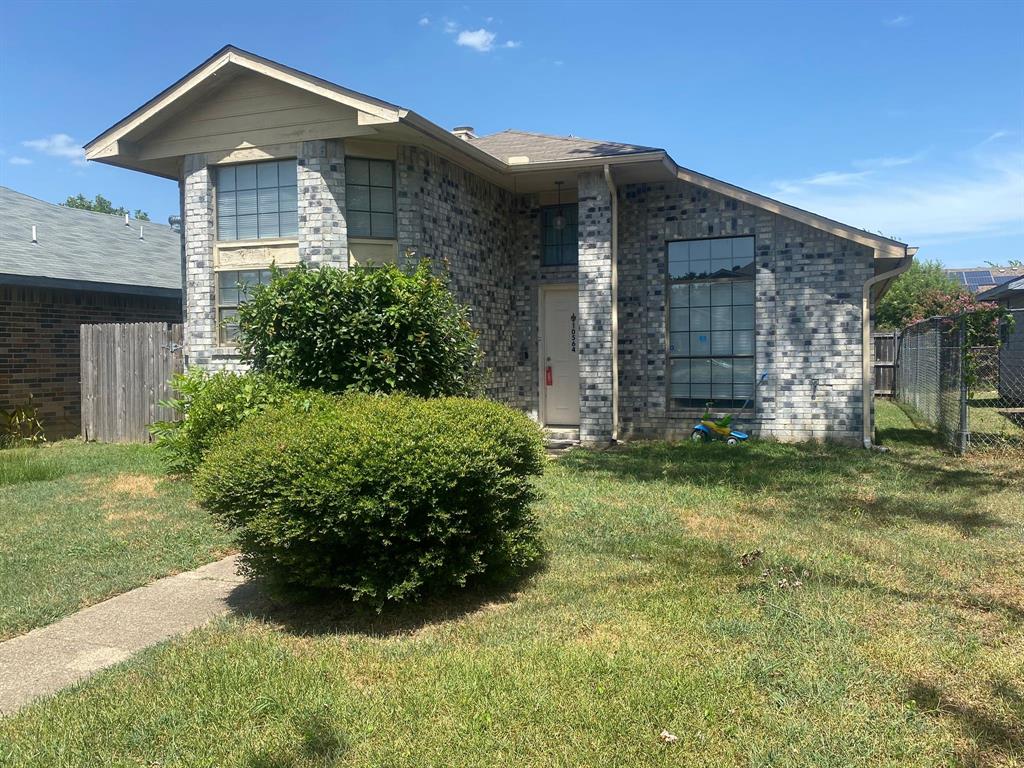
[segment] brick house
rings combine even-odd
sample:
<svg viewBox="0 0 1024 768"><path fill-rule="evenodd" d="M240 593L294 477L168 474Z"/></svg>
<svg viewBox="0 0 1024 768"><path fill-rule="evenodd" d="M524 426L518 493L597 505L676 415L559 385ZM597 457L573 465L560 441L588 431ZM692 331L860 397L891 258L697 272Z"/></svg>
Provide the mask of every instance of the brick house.
<svg viewBox="0 0 1024 768"><path fill-rule="evenodd" d="M80 324L128 322L182 322L180 235L169 227L146 222L128 221L123 217L57 206L0 186L0 409L7 410L33 404L49 438L74 436L80 432Z"/></svg>
<svg viewBox="0 0 1024 768"><path fill-rule="evenodd" d="M892 278L909 266L915 248L799 209L681 167L661 148L510 131L479 137L468 127L447 131L414 112L228 46L86 145L87 158L172 179L179 184L186 250L186 353L191 365L232 369L241 365L232 342L232 317L244 294L237 285L265 279L271 263L352 266L427 258L448 275L457 297L471 306L490 372L489 395L524 410L545 425L578 426L583 442L686 436L707 400L723 411L745 408L740 420L753 432L782 439L831 439L860 444L871 439L870 318L873 304Z"/></svg>

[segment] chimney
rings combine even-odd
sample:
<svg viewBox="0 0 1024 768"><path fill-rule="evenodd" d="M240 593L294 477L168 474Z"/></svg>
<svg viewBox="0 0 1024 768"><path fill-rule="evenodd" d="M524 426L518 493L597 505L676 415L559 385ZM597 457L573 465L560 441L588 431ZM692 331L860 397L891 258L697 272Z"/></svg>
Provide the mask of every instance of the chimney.
<svg viewBox="0 0 1024 768"><path fill-rule="evenodd" d="M450 131L457 137L466 141L477 138L472 126L457 126Z"/></svg>

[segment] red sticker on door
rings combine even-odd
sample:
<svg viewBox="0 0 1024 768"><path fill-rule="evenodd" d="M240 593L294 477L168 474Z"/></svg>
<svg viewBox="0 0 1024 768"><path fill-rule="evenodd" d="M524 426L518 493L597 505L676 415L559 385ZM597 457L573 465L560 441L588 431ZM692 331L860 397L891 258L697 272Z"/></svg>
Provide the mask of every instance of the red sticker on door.
<svg viewBox="0 0 1024 768"><path fill-rule="evenodd" d="M547 386L552 386L553 382L553 375L551 366L547 366L545 373L545 380Z"/></svg>

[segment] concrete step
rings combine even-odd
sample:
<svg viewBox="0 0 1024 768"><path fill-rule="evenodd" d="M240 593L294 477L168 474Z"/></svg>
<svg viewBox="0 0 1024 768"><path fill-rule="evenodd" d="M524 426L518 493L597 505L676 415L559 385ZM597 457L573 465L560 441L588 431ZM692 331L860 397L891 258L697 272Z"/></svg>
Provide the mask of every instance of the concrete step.
<svg viewBox="0 0 1024 768"><path fill-rule="evenodd" d="M555 456L560 455L570 449L579 445L580 443L579 429L575 427L548 427L544 429L545 435L545 447L549 455Z"/></svg>

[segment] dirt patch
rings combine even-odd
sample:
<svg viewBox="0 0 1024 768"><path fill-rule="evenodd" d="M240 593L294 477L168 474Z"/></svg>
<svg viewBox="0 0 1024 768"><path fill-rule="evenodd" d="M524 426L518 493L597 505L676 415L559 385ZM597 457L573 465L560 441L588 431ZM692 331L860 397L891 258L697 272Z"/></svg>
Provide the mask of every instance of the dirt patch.
<svg viewBox="0 0 1024 768"><path fill-rule="evenodd" d="M157 484L161 478L152 475L136 474L120 474L111 479L98 478L90 483L93 488L113 495L126 496L134 499L145 498L154 498L158 495L156 489Z"/></svg>

